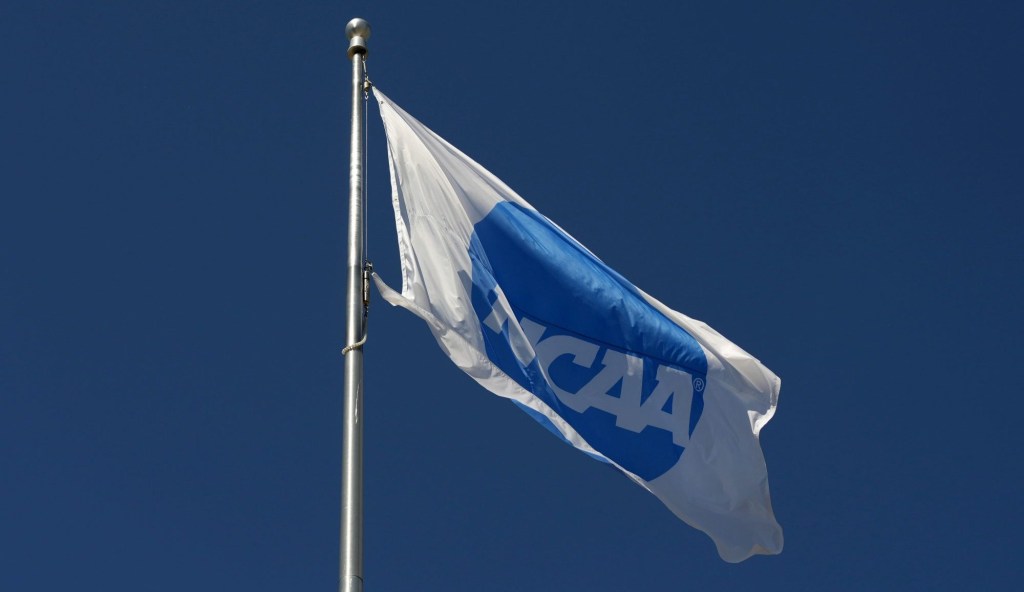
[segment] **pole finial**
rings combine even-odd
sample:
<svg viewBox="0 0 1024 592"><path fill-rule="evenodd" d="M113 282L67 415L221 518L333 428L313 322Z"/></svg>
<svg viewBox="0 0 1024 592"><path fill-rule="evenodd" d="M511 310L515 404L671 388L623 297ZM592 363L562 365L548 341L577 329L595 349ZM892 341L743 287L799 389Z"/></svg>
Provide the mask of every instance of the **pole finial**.
<svg viewBox="0 0 1024 592"><path fill-rule="evenodd" d="M350 40L348 55L351 59L355 54L367 54L366 40L370 37L371 31L369 23L365 20L361 18L353 18L346 26L345 30L347 38Z"/></svg>

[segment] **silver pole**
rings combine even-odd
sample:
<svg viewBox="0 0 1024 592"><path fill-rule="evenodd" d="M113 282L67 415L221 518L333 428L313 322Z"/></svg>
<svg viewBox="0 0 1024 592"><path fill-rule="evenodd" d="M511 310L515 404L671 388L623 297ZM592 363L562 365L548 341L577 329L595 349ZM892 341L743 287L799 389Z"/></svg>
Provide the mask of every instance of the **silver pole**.
<svg viewBox="0 0 1024 592"><path fill-rule="evenodd" d="M367 50L366 41L370 34L369 24L364 19L354 18L346 25L346 35L350 42L348 55L352 62L352 105L350 159L350 178L346 309L347 313L347 343L345 359L344 390L342 493L340 536L339 592L362 592L363 586L363 400L363 353L361 347L351 347L363 340L365 328L364 307L363 170L363 155L362 148L364 103L363 99L364 61Z"/></svg>

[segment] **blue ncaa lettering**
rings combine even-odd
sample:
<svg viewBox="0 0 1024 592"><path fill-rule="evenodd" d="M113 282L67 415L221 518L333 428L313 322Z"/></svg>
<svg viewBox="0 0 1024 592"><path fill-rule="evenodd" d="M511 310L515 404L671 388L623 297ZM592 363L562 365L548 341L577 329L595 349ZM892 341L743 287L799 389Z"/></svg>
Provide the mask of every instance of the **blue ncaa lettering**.
<svg viewBox="0 0 1024 592"><path fill-rule="evenodd" d="M702 415L707 369L704 351L692 336L649 304L635 287L535 211L504 201L476 225L469 249L472 263L472 305L480 321L488 357L518 384L545 402L595 449L625 469L650 482L677 463ZM544 416L523 408L555 434L561 436ZM519 323L508 323L512 315Z"/></svg>

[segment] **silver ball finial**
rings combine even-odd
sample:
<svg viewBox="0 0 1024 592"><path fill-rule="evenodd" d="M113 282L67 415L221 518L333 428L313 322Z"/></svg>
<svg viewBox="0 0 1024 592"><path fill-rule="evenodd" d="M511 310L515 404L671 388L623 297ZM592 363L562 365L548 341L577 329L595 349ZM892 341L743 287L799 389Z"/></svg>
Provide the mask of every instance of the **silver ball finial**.
<svg viewBox="0 0 1024 592"><path fill-rule="evenodd" d="M347 23L345 30L346 35L350 42L348 53L349 58L358 53L361 54L367 54L366 40L370 37L371 31L369 23L365 20L360 18L355 18Z"/></svg>

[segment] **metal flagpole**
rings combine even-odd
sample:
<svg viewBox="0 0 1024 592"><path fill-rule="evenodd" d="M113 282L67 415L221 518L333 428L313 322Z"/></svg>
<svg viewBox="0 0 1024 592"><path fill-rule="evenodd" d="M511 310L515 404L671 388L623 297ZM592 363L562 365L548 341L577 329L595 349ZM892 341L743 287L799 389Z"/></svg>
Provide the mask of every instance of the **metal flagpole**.
<svg viewBox="0 0 1024 592"><path fill-rule="evenodd" d="M363 359L362 344L365 339L366 321L365 317L368 282L366 275L363 230L363 152L362 148L364 105L363 97L364 61L367 50L366 41L370 35L370 26L364 19L354 18L346 25L346 35L349 40L348 55L352 62L352 104L350 158L350 178L346 309L347 313L347 345L345 349L342 492L340 536L339 592L362 592L363 586L362 560L363 526Z"/></svg>

